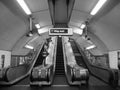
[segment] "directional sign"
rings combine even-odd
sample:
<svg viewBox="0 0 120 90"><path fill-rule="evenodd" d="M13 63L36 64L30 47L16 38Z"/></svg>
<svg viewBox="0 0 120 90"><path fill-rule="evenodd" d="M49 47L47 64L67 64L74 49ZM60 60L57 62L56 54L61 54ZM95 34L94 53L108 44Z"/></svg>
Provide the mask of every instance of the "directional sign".
<svg viewBox="0 0 120 90"><path fill-rule="evenodd" d="M72 28L50 28L49 31L49 35L73 35L73 33Z"/></svg>

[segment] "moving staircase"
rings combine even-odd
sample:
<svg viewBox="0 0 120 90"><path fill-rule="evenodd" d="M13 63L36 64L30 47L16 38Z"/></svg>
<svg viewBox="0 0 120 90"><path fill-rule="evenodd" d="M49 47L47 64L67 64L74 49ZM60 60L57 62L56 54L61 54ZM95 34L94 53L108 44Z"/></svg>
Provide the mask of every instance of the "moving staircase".
<svg viewBox="0 0 120 90"><path fill-rule="evenodd" d="M67 84L65 75L64 62L63 53L62 42L62 38L60 37L58 37L57 42L57 51L56 58L56 62L55 75L53 85L66 85Z"/></svg>
<svg viewBox="0 0 120 90"><path fill-rule="evenodd" d="M58 37L57 44L57 50L56 61L56 65L55 74L59 76L61 75L61 76L65 74L64 69L64 64L63 55L62 42L61 38Z"/></svg>
<svg viewBox="0 0 120 90"><path fill-rule="evenodd" d="M84 62L81 54L78 48L72 39L71 41L70 39L71 46L73 50L73 52L75 56L76 61L78 65L83 67L86 68L86 66Z"/></svg>

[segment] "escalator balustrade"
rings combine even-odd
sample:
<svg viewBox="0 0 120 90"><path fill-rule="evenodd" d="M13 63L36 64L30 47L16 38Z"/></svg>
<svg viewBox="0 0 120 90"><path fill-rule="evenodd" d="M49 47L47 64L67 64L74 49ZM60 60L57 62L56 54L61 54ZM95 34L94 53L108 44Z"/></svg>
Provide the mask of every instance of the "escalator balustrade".
<svg viewBox="0 0 120 90"><path fill-rule="evenodd" d="M66 80L65 74L64 63L63 52L62 39L61 37L57 37L57 43L56 56L55 69L54 80L52 85L68 85L67 81Z"/></svg>
<svg viewBox="0 0 120 90"><path fill-rule="evenodd" d="M34 68L32 72L32 74L31 81L33 82L36 81L34 82L41 81L47 81L48 82L49 81L50 71L50 67L39 66L35 68Z"/></svg>
<svg viewBox="0 0 120 90"><path fill-rule="evenodd" d="M37 58L39 53L40 53L43 46L44 42L42 44L38 46L34 52L28 52L30 53L27 55L21 57L29 57L29 54L31 54L30 58L31 57L32 58L27 59L29 58L25 58L25 61L29 61L31 62L15 65L17 66L14 65L6 68L2 68L0 71L0 84L1 86L6 85L11 85L15 84L19 82L23 79L29 76L30 73L32 68L33 68L34 63L36 60L36 56ZM16 55L12 55L12 58L11 59L15 58L14 59L19 61L19 58L22 56Z"/></svg>
<svg viewBox="0 0 120 90"><path fill-rule="evenodd" d="M89 78L89 74L88 69L86 69L77 65L77 66L72 68L73 75L72 80L72 82L77 81L82 81L84 83L88 83Z"/></svg>
<svg viewBox="0 0 120 90"><path fill-rule="evenodd" d="M6 77L6 72L8 68L3 68L1 69L0 70L0 81L6 81L7 83L8 79Z"/></svg>
<svg viewBox="0 0 120 90"><path fill-rule="evenodd" d="M30 76L31 81L30 84L33 85L41 85L39 86L44 85L50 85L52 82L53 76L54 64L54 60L55 46L55 40L54 42L52 41L50 42L49 43L49 48L45 51L47 51L47 55L44 55L47 57L44 57L43 63L40 65L34 68L33 69L31 73L31 78Z"/></svg>
<svg viewBox="0 0 120 90"><path fill-rule="evenodd" d="M75 58L73 51L71 47L71 45L68 41L68 38L66 37L63 38L64 40L63 39L64 43L64 49L65 55L64 55L66 58L66 70L67 68L66 72L67 70L66 74L69 84L74 85L80 85L84 83L84 84L88 84L89 76L89 74L88 69L87 69L83 67L78 65Z"/></svg>
<svg viewBox="0 0 120 90"><path fill-rule="evenodd" d="M88 58L87 57L79 45L72 39L69 40L74 51L76 54L76 51L81 54L81 57L79 58L77 58L77 62L80 66L81 63L79 62L82 62L82 65L88 68L91 75L92 75L106 83L114 87L116 87L118 84L118 70L107 68L100 67L90 64ZM77 48L74 47L75 45L76 47ZM77 57L76 55L75 57Z"/></svg>

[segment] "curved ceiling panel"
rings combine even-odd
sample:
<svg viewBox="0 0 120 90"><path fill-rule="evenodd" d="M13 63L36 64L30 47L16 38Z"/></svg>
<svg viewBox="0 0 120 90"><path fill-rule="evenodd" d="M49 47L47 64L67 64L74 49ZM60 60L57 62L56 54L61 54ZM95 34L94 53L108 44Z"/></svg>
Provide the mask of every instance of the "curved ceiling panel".
<svg viewBox="0 0 120 90"><path fill-rule="evenodd" d="M33 13L40 12L40 11L48 9L48 0L25 0L25 1L30 9Z"/></svg>
<svg viewBox="0 0 120 90"><path fill-rule="evenodd" d="M73 10L72 13L71 18L69 24L72 25L79 27L80 27L81 23L85 21L89 16L89 14L87 13L81 12L78 10Z"/></svg>
<svg viewBox="0 0 120 90"><path fill-rule="evenodd" d="M34 23L39 23L41 27L52 25L50 14L48 10L44 10L46 11L36 12L38 13L33 13Z"/></svg>
<svg viewBox="0 0 120 90"><path fill-rule="evenodd" d="M116 50L120 49L120 44L119 40L120 36L120 19L119 21L120 15L120 5L119 3L116 7L111 10L111 12L110 12L104 16L100 18L97 22L92 23L91 26L90 30L93 34L94 33L105 43L109 50Z"/></svg>
<svg viewBox="0 0 120 90"><path fill-rule="evenodd" d="M5 5L0 2L0 43L1 41L0 45L0 49L5 50L11 50L19 39L21 37L25 34L28 29L26 23L10 11Z"/></svg>
<svg viewBox="0 0 120 90"><path fill-rule="evenodd" d="M23 47L27 44L26 43L30 41L30 40L35 36L31 37L24 36L18 40L16 44L15 46L14 44L14 48L12 50L12 55L25 55L29 53L30 49L27 49Z"/></svg>
<svg viewBox="0 0 120 90"><path fill-rule="evenodd" d="M91 11L98 1L99 0L75 0L74 9L77 10L81 11L82 12L89 13Z"/></svg>

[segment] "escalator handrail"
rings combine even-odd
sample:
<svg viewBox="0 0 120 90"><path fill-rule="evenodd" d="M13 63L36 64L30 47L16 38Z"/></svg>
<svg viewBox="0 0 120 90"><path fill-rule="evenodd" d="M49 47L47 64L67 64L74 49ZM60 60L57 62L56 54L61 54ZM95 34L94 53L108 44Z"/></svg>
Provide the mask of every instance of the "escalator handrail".
<svg viewBox="0 0 120 90"><path fill-rule="evenodd" d="M38 50L37 55L34 56L33 60L33 64L32 64L30 69L28 73L29 74L30 74L33 67L41 51L44 45L45 41L43 41L40 47L41 48L36 49Z"/></svg>
<svg viewBox="0 0 120 90"><path fill-rule="evenodd" d="M67 71L67 66L69 66L67 63L67 59L65 46L64 38L63 36L62 40L63 52L64 62L65 74L67 81L71 86L72 82L69 80L67 72L68 70Z"/></svg>

